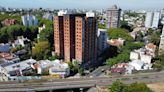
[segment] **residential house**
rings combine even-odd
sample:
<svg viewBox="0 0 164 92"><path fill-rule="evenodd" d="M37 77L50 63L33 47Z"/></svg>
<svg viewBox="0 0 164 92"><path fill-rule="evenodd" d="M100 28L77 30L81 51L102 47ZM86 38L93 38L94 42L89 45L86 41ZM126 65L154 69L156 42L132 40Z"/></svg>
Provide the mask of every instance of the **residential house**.
<svg viewBox="0 0 164 92"><path fill-rule="evenodd" d="M11 48L11 45L9 43L3 44L5 43L1 43L0 46L0 52L4 52L9 53Z"/></svg>
<svg viewBox="0 0 164 92"><path fill-rule="evenodd" d="M6 69L9 75L12 76L19 76L24 75L24 73L31 70L33 68L31 67L35 62L36 64L36 60L32 59L28 59L28 60L23 61L8 65L5 65L3 66L5 70Z"/></svg>
<svg viewBox="0 0 164 92"><path fill-rule="evenodd" d="M113 46L120 46L124 45L125 40L121 38L117 38L119 39L114 39L108 40L108 43Z"/></svg>
<svg viewBox="0 0 164 92"><path fill-rule="evenodd" d="M60 75L62 77L67 77L70 73L70 69L68 64L59 60L54 60L53 62L52 60L53 66L54 67L49 68L49 74L54 75Z"/></svg>
<svg viewBox="0 0 164 92"><path fill-rule="evenodd" d="M0 52L0 64L1 66L15 63L20 61L19 57L14 54L10 53L6 53L2 52L1 54Z"/></svg>
<svg viewBox="0 0 164 92"><path fill-rule="evenodd" d="M2 24L6 26L8 26L16 24L17 21L14 19L4 19L6 20L2 21Z"/></svg>

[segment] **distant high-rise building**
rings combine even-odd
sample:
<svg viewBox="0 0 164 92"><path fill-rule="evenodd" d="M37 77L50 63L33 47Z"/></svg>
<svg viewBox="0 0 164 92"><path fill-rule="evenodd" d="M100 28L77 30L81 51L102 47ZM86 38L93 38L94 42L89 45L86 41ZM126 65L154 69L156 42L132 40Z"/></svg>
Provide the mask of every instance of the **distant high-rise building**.
<svg viewBox="0 0 164 92"><path fill-rule="evenodd" d="M53 19L53 14L49 13L47 13L43 15L43 18L47 19L52 21Z"/></svg>
<svg viewBox="0 0 164 92"><path fill-rule="evenodd" d="M115 28L119 27L120 23L120 21L121 9L119 8L115 5L113 6L112 7L108 9L106 13L107 13L107 28Z"/></svg>
<svg viewBox="0 0 164 92"><path fill-rule="evenodd" d="M145 26L147 28L158 28L160 17L160 12L148 12L146 13Z"/></svg>
<svg viewBox="0 0 164 92"><path fill-rule="evenodd" d="M158 28L160 17L160 12L154 12L153 20L152 27L153 28Z"/></svg>
<svg viewBox="0 0 164 92"><path fill-rule="evenodd" d="M38 19L33 15L26 15L21 17L22 19L23 25L26 26L37 26L38 24Z"/></svg>
<svg viewBox="0 0 164 92"><path fill-rule="evenodd" d="M97 20L94 15L94 13L80 14L61 14L61 12L60 12L57 14L59 15L54 17L54 35L55 51L59 56L64 58L65 61L71 61L75 59L76 60L80 63L84 62L91 61L95 60L97 57ZM59 17L61 18L59 21ZM58 32L60 31L61 33ZM63 16L60 16L61 15Z"/></svg>
<svg viewBox="0 0 164 92"><path fill-rule="evenodd" d="M153 16L153 12L147 12L146 15L145 23L145 27L150 28L152 26Z"/></svg>

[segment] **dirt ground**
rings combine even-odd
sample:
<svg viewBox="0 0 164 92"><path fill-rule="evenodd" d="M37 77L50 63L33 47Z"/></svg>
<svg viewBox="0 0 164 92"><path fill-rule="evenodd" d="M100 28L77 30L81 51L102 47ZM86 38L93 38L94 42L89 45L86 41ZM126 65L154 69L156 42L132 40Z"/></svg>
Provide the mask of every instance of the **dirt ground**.
<svg viewBox="0 0 164 92"><path fill-rule="evenodd" d="M155 92L164 92L164 81L163 83L159 83L147 84L148 87Z"/></svg>

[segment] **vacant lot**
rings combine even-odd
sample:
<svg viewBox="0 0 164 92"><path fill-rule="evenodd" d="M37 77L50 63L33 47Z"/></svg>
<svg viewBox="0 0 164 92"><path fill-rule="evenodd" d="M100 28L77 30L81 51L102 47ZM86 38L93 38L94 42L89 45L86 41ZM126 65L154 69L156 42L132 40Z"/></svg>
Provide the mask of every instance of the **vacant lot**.
<svg viewBox="0 0 164 92"><path fill-rule="evenodd" d="M164 92L164 81L163 83L159 83L147 84L147 86L155 92Z"/></svg>

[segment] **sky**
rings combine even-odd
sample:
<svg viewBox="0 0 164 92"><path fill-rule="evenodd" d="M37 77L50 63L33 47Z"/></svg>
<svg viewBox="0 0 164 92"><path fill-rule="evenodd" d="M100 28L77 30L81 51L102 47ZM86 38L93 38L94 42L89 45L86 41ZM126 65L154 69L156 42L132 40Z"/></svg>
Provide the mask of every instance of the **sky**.
<svg viewBox="0 0 164 92"><path fill-rule="evenodd" d="M160 9L164 8L164 0L0 0L0 6L6 7L17 8L40 8L38 7L47 8L53 8L60 9L69 8L74 9L72 8L81 9L103 9L108 8L115 4L121 8L124 9Z"/></svg>

